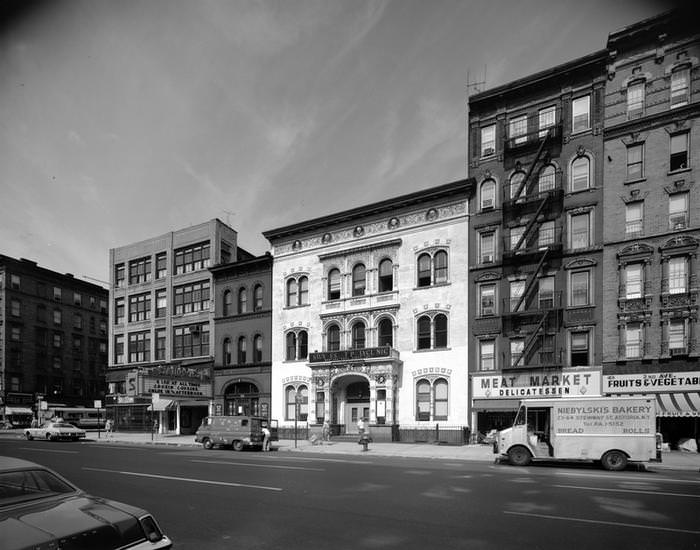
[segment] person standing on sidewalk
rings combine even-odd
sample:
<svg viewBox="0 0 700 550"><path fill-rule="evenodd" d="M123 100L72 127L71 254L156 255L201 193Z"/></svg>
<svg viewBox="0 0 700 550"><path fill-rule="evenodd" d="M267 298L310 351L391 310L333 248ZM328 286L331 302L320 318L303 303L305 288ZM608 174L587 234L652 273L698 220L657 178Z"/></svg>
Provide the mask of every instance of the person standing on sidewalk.
<svg viewBox="0 0 700 550"><path fill-rule="evenodd" d="M263 451L265 452L269 452L270 450L270 443L271 433L267 425L265 423L262 428L263 436Z"/></svg>
<svg viewBox="0 0 700 550"><path fill-rule="evenodd" d="M325 420L323 425L322 434L322 438L324 443L326 443L330 442L330 426L328 420Z"/></svg>
<svg viewBox="0 0 700 550"><path fill-rule="evenodd" d="M105 429L107 439L112 437L113 426L113 423L111 419L107 419L105 422Z"/></svg>

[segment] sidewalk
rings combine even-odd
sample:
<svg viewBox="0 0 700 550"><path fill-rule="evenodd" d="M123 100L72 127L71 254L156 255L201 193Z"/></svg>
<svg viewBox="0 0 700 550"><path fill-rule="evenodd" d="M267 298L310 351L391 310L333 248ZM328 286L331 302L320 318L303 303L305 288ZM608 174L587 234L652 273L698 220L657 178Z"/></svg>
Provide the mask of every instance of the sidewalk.
<svg viewBox="0 0 700 550"><path fill-rule="evenodd" d="M295 445L294 440L281 440L272 443L273 450L281 452L301 452L328 455L350 455L416 458L494 462L496 457L490 445L469 445L461 446L401 443L370 443L368 453L361 452L361 446L353 442L331 442L327 444L313 444L307 440L298 440ZM168 435L144 433L113 433L109 439L103 431L98 439L97 432L88 432L88 440L105 443L121 443L201 447L200 443L195 443L193 435ZM700 453L677 451L667 451L662 453L662 463L650 463L645 466L648 471L671 470L680 470L700 473Z"/></svg>

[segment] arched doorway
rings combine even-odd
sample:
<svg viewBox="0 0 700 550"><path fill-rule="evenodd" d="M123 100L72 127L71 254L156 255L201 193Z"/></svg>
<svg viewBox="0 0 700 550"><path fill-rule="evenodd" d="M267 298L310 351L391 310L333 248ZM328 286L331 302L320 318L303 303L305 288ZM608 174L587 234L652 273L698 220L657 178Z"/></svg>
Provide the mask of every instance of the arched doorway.
<svg viewBox="0 0 700 550"><path fill-rule="evenodd" d="M225 407L224 412L225 415L236 416L240 415L251 416L260 416L259 390L255 384L247 382L238 382L228 386L225 391L224 398L224 403Z"/></svg>
<svg viewBox="0 0 700 550"><path fill-rule="evenodd" d="M370 392L369 383L367 379L361 376L353 375L344 376L335 381L333 395L333 423L345 425L345 433L350 434L354 434L358 433L357 423L360 418L366 418L369 422L370 414Z"/></svg>

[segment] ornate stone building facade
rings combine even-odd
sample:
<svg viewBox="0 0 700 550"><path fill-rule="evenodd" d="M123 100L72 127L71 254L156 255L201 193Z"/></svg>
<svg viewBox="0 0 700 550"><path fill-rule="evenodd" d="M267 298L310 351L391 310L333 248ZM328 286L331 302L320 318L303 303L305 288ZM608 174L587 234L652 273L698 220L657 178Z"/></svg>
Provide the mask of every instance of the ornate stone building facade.
<svg viewBox="0 0 700 550"><path fill-rule="evenodd" d="M399 425L467 425L467 363L466 344L467 308L467 203L472 181L461 181L263 233L272 245L273 267L272 371L271 376L272 418L279 418L281 427L301 421L317 427L327 420L336 433L355 433L358 419L367 418L376 439L390 439Z"/></svg>

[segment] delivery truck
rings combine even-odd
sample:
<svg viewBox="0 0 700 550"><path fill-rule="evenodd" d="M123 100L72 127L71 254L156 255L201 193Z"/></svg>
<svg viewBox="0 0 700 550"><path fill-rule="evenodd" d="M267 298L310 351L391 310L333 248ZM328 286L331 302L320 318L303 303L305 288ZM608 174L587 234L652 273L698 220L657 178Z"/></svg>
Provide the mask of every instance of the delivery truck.
<svg viewBox="0 0 700 550"><path fill-rule="evenodd" d="M526 399L522 400L512 427L499 431L493 451L514 465L524 466L535 460L597 461L604 469L616 471L625 469L630 461L661 461L661 437L655 430L656 410L656 399L641 397L597 397L583 398Z"/></svg>

